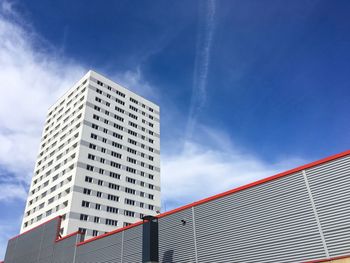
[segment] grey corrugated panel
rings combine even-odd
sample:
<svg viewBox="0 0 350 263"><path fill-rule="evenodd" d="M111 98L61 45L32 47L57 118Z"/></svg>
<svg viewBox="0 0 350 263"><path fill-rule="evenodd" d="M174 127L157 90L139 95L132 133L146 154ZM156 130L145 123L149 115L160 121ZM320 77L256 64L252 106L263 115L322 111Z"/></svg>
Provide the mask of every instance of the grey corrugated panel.
<svg viewBox="0 0 350 263"><path fill-rule="evenodd" d="M222 228L223 232L229 225L236 227L253 227L258 224L265 224L264 221L273 219L278 220L278 218L284 218L303 212L299 217L304 217L313 218L312 210L310 210L310 205L306 199L306 201L302 199L297 200L299 194L297 192L296 195L289 197L293 200L285 200L285 203L274 200L270 200L270 204L265 200L264 204L255 203L240 209L231 209L223 211L220 210L220 202L218 202L216 208L217 214L208 216L207 218L196 218L196 221L200 223L201 226L207 226L202 229L197 226L197 234L200 235L202 231L206 235L215 230L217 223L220 223L217 228ZM285 208L284 210L280 208Z"/></svg>
<svg viewBox="0 0 350 263"><path fill-rule="evenodd" d="M350 190L350 157L348 156L323 165L306 170L306 174L308 179L315 203L317 211L323 231L329 253L332 257L350 253L350 233L349 229L350 223L350 214L343 211L350 211L350 200L349 196Z"/></svg>
<svg viewBox="0 0 350 263"><path fill-rule="evenodd" d="M196 207L196 224L197 242L199 262L295 262L299 259L306 258L313 258L317 255L325 256L317 225L302 174L297 173L247 189Z"/></svg>
<svg viewBox="0 0 350 263"><path fill-rule="evenodd" d="M76 256L76 263L100 262L107 262L114 259L116 263L121 261L121 251L122 233L117 233L112 235L111 235L77 247Z"/></svg>
<svg viewBox="0 0 350 263"><path fill-rule="evenodd" d="M252 244L249 246L240 247L233 250L231 246L227 242L221 241L220 242L223 246L219 246L212 250L207 250L203 253L199 253L199 262L272 262L297 262L298 259L302 259L315 257L315 251L317 251L319 255L325 256L322 246L316 247L313 245L319 240L319 236L306 236L301 239L294 238L283 241L270 243L272 242Z"/></svg>
<svg viewBox="0 0 350 263"><path fill-rule="evenodd" d="M311 168L306 170L306 174L308 179L317 211L323 231L328 249L331 256L339 256L350 252L350 233L349 229L350 221L350 212L346 213L345 211L350 211L350 157L346 155L346 157L335 160L317 167Z"/></svg>
<svg viewBox="0 0 350 263"><path fill-rule="evenodd" d="M52 260L52 263L64 263L73 262L74 258L75 248L75 243L76 245L78 239L76 234L75 235L55 243Z"/></svg>
<svg viewBox="0 0 350 263"><path fill-rule="evenodd" d="M123 263L131 263L142 262L142 225L125 230L124 233L123 256Z"/></svg>
<svg viewBox="0 0 350 263"><path fill-rule="evenodd" d="M195 251L193 230L192 209L187 209L182 211L175 213L159 219L159 250L160 262L195 262ZM181 220L186 220L184 225Z"/></svg>
<svg viewBox="0 0 350 263"><path fill-rule="evenodd" d="M15 238L16 240L16 249L15 253L13 257L13 262L18 263L32 263L37 262L40 250L40 243L42 235L43 230L43 226L41 226L23 235L21 235Z"/></svg>
<svg viewBox="0 0 350 263"><path fill-rule="evenodd" d="M338 173L339 169L339 168L349 166L350 156L350 155L348 155L343 157L342 157L316 166L308 168L306 170L311 172L316 175L324 173L321 171L325 169L326 169L330 172L328 173Z"/></svg>
<svg viewBox="0 0 350 263"><path fill-rule="evenodd" d="M323 185L319 184L315 185L314 183L313 193L319 195L319 197L321 197L328 194L333 195L340 190L345 187L346 188L349 182L349 174L346 174L340 177L336 178L335 177L332 181L328 181L323 184Z"/></svg>
<svg viewBox="0 0 350 263"><path fill-rule="evenodd" d="M261 202L266 199L274 198L277 196L283 195L294 190L299 190L305 187L303 179L301 173L291 175L260 185L237 192L218 199L213 201L202 204L198 206L204 209L197 209L196 216L197 218L206 217L211 214L216 213L216 211L213 207L218 200L223 208L226 204L230 208L240 207L248 205L255 202ZM265 187L268 183L269 187Z"/></svg>
<svg viewBox="0 0 350 263"><path fill-rule="evenodd" d="M6 263L12 263L14 262L13 259L16 252L15 250L16 244L16 240L17 240L15 237L14 239L10 239L8 242L6 251L4 260L5 260Z"/></svg>

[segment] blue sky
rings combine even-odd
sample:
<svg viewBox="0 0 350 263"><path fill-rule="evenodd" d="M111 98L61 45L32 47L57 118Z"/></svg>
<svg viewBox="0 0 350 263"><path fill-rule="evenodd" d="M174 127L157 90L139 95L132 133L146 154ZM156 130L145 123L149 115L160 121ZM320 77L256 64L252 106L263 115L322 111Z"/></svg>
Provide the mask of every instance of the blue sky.
<svg viewBox="0 0 350 263"><path fill-rule="evenodd" d="M8 1L0 0L0 89L0 183L2 191L0 197L0 259L5 248L7 239L18 232L24 205L47 108L89 69L93 69L158 103L161 107L161 134L163 210L166 210L270 175L330 155L349 149L350 80L349 76L350 38L349 1L279 1L265 0L231 1L102 1Z"/></svg>

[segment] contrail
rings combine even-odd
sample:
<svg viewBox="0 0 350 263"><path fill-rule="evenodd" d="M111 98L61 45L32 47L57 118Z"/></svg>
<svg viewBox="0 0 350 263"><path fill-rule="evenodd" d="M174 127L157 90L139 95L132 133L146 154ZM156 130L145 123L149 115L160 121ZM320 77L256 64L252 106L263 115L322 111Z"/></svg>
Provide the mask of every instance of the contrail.
<svg viewBox="0 0 350 263"><path fill-rule="evenodd" d="M206 100L207 79L210 61L210 54L214 32L215 22L216 5L215 0L207 0L205 7L205 17L204 23L199 23L199 27L197 39L195 62L193 81L192 94L189 114L186 133L186 137L187 139L192 137L193 132L196 122L197 117L205 104Z"/></svg>

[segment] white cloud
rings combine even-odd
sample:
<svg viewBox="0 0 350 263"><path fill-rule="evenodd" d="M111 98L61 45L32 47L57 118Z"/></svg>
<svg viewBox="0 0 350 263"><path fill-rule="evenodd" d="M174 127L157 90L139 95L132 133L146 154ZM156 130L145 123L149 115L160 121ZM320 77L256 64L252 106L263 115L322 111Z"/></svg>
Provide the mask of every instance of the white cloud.
<svg viewBox="0 0 350 263"><path fill-rule="evenodd" d="M157 91L154 86L151 86L144 78L140 69L140 65L134 70L128 70L124 72L115 74L115 77L112 79L115 79L117 83L129 89L138 94L147 98L154 99L159 97L157 93Z"/></svg>
<svg viewBox="0 0 350 263"><path fill-rule="evenodd" d="M3 1L0 10L0 81L1 85L0 108L0 167L7 172L0 172L0 185L5 191L0 192L0 202L16 199L26 199L26 188L30 180L38 147L42 127L48 107L76 81L87 71L80 65L56 54L54 50L46 51L38 49L38 44L41 40L37 36L21 26L15 13L13 13L11 4ZM273 164L266 163L253 155L244 153L236 148L227 134L201 126L202 136L196 137L196 141L190 138L185 139L185 146L169 153L166 149L162 148L162 186L163 200L173 206L190 202L267 176L301 163L297 158L286 163L281 162ZM121 84L131 88L137 93L150 97L157 97L156 90L143 77L140 68L116 74L114 79ZM4 244L8 237L8 233L18 229L21 220L17 222L11 222L5 227L0 221L0 241ZM208 19L210 23L213 15L216 9L212 9ZM211 36L209 35L206 52L210 49ZM0 243L0 256L4 249ZM178 137L176 143L183 139ZM208 62L209 56L203 59ZM205 68L205 79L207 73Z"/></svg>
<svg viewBox="0 0 350 263"><path fill-rule="evenodd" d="M256 156L242 151L234 147L229 137L221 131L216 132L210 128L210 134L207 133L208 128L202 127L206 134L198 143L191 140L185 141L185 145L182 151L170 153L165 152L162 157L162 186L163 208L167 210L219 193L275 174L305 163L307 161L297 158L290 158L274 163L270 163L262 160ZM223 137L214 137L215 132L216 134ZM212 146L207 145L216 145L216 147Z"/></svg>
<svg viewBox="0 0 350 263"><path fill-rule="evenodd" d="M2 193L0 196L0 201L6 201L15 199L26 200L27 196L27 192L25 188L18 184L14 184L6 183L5 184L1 184L1 189Z"/></svg>
<svg viewBox="0 0 350 263"><path fill-rule="evenodd" d="M196 47L195 66L194 68L192 94L189 115L188 119L186 135L187 138L191 138L193 132L196 125L197 118L206 102L207 84L207 80L209 71L211 48L213 40L214 34L215 25L216 17L216 0L209 0L205 2L207 3L200 2L200 7L204 6L205 11L203 23L199 23L198 27L198 31Z"/></svg>
<svg viewBox="0 0 350 263"><path fill-rule="evenodd" d="M42 41L31 30L29 25L25 30L18 16L13 10L11 2L2 1L0 7L0 81L1 85L0 108L0 166L12 174L11 182L22 185L29 182L38 148L39 141L42 127L48 107L69 87L82 76L85 70L80 66L66 59L60 57L52 51L40 50L39 46ZM0 195L0 200L4 200L4 190ZM0 179L4 180L5 173L2 173Z"/></svg>

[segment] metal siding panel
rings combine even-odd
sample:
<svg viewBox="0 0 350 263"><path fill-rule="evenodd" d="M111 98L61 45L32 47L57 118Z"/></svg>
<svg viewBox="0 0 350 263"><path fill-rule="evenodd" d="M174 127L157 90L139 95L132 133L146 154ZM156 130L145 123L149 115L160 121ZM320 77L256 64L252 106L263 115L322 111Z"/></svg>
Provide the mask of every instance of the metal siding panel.
<svg viewBox="0 0 350 263"><path fill-rule="evenodd" d="M159 219L159 250L160 262L168 263L175 262L195 262L195 250L193 230L192 209L187 209L177 213L169 215L165 217ZM183 224L181 220L183 220L187 223Z"/></svg>
<svg viewBox="0 0 350 263"><path fill-rule="evenodd" d="M142 262L142 225L125 230L124 232L123 253L123 263L138 263Z"/></svg>
<svg viewBox="0 0 350 263"><path fill-rule="evenodd" d="M112 235L111 235L77 247L76 254L76 263L110 262L121 262L121 251L122 233L117 233Z"/></svg>
<svg viewBox="0 0 350 263"><path fill-rule="evenodd" d="M11 246L12 247L10 252L9 257L12 256L9 262L6 258L6 262L23 263L32 263L51 262L53 250L54 242L56 238L58 226L60 223L60 218L56 218L23 234L18 236L11 240L11 243L16 244Z"/></svg>
<svg viewBox="0 0 350 263"><path fill-rule="evenodd" d="M73 262L74 258L75 249L75 245L77 241L77 235L74 235L63 240L55 243L52 260L52 263L64 263Z"/></svg>
<svg viewBox="0 0 350 263"><path fill-rule="evenodd" d="M8 243L5 255L4 261L7 263L14 263L14 258L16 251L16 243L17 239L10 239L8 242Z"/></svg>
<svg viewBox="0 0 350 263"><path fill-rule="evenodd" d="M328 249L331 257L339 256L350 253L350 194L350 157L348 156L308 169L307 168L306 173L310 186L317 211L323 231Z"/></svg>
<svg viewBox="0 0 350 263"><path fill-rule="evenodd" d="M196 230L199 262L296 262L319 256L324 258L325 255L312 208L301 172L297 173L265 183L201 205L197 206L195 212Z"/></svg>

